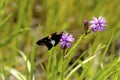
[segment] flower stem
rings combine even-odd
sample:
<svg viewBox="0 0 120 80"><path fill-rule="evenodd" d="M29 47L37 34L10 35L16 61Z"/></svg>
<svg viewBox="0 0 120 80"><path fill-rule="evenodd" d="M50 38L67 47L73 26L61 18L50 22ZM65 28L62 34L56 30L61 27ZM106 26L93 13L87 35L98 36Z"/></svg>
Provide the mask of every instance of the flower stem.
<svg viewBox="0 0 120 80"><path fill-rule="evenodd" d="M61 80L65 79L64 78L64 60L65 50L67 49L63 49L62 58L62 65L61 76Z"/></svg>

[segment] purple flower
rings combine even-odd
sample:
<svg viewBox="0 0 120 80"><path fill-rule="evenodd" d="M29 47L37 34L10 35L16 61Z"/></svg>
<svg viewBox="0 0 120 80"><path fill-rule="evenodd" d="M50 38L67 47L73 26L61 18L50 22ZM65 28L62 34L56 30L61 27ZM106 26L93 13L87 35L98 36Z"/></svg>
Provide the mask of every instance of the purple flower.
<svg viewBox="0 0 120 80"><path fill-rule="evenodd" d="M63 33L61 39L60 40L60 44L63 49L70 47L71 47L71 43L69 42L74 42L74 40L73 35L68 35L68 33Z"/></svg>
<svg viewBox="0 0 120 80"><path fill-rule="evenodd" d="M105 18L104 18L101 16L98 17L100 18L93 17L93 19L94 20L90 21L91 26L90 24L90 29L91 27L92 31L96 32L97 31L104 31L106 26L107 26L107 24Z"/></svg>

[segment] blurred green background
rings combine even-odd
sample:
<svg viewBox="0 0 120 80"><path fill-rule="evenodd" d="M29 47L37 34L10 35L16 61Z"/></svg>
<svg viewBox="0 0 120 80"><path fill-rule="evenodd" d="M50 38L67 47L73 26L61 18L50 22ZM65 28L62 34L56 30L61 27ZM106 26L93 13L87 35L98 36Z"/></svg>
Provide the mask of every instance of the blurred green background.
<svg viewBox="0 0 120 80"><path fill-rule="evenodd" d="M25 68L26 70L24 59L23 61L18 52L18 50L21 51L26 54L29 59L31 59L31 54L34 53L36 54L32 55L35 57L35 75L39 78L39 75L44 75L39 67L36 67L39 65L39 61L41 62L46 60L47 56L46 51L47 53L47 49L43 47L40 47L35 44L36 41L52 33L60 31L67 31L73 33L73 35L77 37L78 36L83 32L83 21L86 20L91 20L93 16L98 17L98 16L102 16L106 19L108 26L105 32L99 32L94 35L90 35L88 40L83 40L81 45L80 43L80 47L84 50L86 49L85 45L90 46L86 48L89 49L94 41L96 41L96 45L100 43L101 44L107 44L114 30L115 32L114 37L110 46L108 50L108 54L114 54L118 56L120 53L120 4L120 0L0 0L0 69L1 73L3 70L3 66L6 66L14 68L19 71L25 74ZM40 80L39 79L35 79L38 80Z"/></svg>

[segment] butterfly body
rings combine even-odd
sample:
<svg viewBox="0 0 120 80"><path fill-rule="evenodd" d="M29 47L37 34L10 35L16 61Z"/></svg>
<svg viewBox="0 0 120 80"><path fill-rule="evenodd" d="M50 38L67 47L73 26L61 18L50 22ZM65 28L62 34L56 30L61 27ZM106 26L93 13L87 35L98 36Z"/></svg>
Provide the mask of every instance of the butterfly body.
<svg viewBox="0 0 120 80"><path fill-rule="evenodd" d="M59 42L61 38L63 32L59 33L56 32L56 33L51 34L51 35L44 38L38 41L37 42L38 45L44 45L48 47L48 51L49 50L54 46L56 46Z"/></svg>

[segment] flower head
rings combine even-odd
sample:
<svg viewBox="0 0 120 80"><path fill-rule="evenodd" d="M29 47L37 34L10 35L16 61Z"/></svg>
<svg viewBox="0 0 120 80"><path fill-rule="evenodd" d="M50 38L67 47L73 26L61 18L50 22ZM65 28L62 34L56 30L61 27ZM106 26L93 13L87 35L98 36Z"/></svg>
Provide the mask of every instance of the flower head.
<svg viewBox="0 0 120 80"><path fill-rule="evenodd" d="M105 18L104 18L101 16L98 17L100 18L93 17L93 20L90 21L90 25L91 23L90 28L93 29L91 30L95 32L98 31L104 31L106 26L107 26L107 24Z"/></svg>
<svg viewBox="0 0 120 80"><path fill-rule="evenodd" d="M63 33L61 39L60 40L60 44L63 49L70 47L71 47L71 43L69 42L74 42L74 40L73 35L68 35L68 33Z"/></svg>

